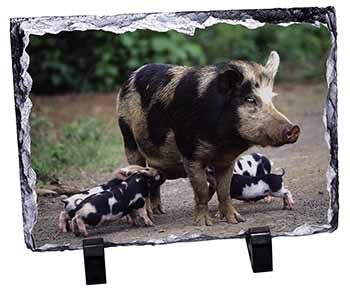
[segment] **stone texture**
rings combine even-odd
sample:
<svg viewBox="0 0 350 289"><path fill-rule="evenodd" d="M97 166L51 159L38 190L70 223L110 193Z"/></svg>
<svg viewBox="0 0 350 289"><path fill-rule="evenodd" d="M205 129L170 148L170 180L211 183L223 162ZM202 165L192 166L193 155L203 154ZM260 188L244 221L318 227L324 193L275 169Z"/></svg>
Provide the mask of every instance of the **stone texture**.
<svg viewBox="0 0 350 289"><path fill-rule="evenodd" d="M250 28L256 28L268 23L283 25L287 25L292 23L305 22L316 26L325 25L330 32L332 44L327 63L327 77L328 89L327 102L324 109L324 120L326 128L325 138L329 146L331 158L327 174L330 197L330 204L328 212L328 224L320 225L304 224L293 231L280 233L274 236L304 235L336 230L338 223L338 148L337 125L337 74L336 70L337 50L336 38L337 36L335 11L333 7L320 8L316 7L306 8L243 10L165 13L130 14L111 16L87 16L53 17L13 18L10 25L13 71L14 91L18 139L20 176L23 214L25 244L32 250L38 251L76 249L68 244L58 246L49 244L36 249L31 233L37 217L36 195L34 189L36 176L31 166L30 151L30 135L29 116L31 109L31 103L29 96L32 84L32 79L28 73L29 59L26 49L31 34L40 35L47 33L58 33L62 31L87 30L100 30L113 32L118 34L139 29L150 29L156 31L164 31L173 30L192 35L198 27L202 29L217 23L240 24ZM207 240L213 238L205 235L193 235L192 237L184 238L177 236L170 236L166 239L140 242L132 242L125 245L165 244L176 242ZM246 232L241 232L238 236L231 237L243 237ZM116 245L108 243L107 247Z"/></svg>

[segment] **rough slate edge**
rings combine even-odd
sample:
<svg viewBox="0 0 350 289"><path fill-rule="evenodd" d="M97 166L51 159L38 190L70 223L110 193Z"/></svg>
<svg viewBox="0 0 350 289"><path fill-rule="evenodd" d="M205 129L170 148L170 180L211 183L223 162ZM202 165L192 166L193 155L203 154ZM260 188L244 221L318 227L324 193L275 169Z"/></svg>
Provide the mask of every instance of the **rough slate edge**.
<svg viewBox="0 0 350 289"><path fill-rule="evenodd" d="M36 178L35 173L31 167L30 150L30 135L29 116L32 105L29 96L32 84L32 80L27 71L29 64L29 57L25 50L29 42L29 34L42 35L46 33L58 33L62 31L85 30L101 30L113 32L118 34L139 29L148 29L159 31L175 30L192 36L196 28L204 28L219 23L240 24L250 28L256 28L262 26L266 23L286 25L299 22L305 22L317 26L324 25L329 29L332 45L327 62L327 74L328 92L326 105L324 109L324 121L326 129L325 137L330 149L331 158L327 173L327 185L330 196L330 205L328 211L328 224L321 225L311 224L305 224L290 232L276 233L272 236L298 236L336 230L338 223L338 148L337 125L337 75L336 70L337 48L336 39L337 35L335 9L331 7L322 8L316 7L303 8L244 10L238 10L199 12L159 13L126 14L111 16L81 16L59 17L11 18L11 39L15 104L18 140L20 173L25 242L28 248L34 251L52 251L81 249L81 246L47 244L39 248L35 247L34 241L31 233L37 217L36 195L34 189ZM123 243L107 243L106 246L146 245L167 244L177 242L184 242L206 240L243 238L245 233L244 231L231 237L215 237L204 235L193 235L188 237L170 236L164 239Z"/></svg>

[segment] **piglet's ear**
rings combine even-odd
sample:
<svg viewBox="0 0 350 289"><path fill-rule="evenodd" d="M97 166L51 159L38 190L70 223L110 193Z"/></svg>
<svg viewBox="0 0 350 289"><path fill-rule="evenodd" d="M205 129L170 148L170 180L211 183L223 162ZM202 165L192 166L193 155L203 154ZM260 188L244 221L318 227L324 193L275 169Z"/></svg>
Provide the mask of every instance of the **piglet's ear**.
<svg viewBox="0 0 350 289"><path fill-rule="evenodd" d="M242 73L237 67L233 66L232 66L219 73L218 78L218 86L219 92L225 95L230 94L231 92L242 84L244 77Z"/></svg>
<svg viewBox="0 0 350 289"><path fill-rule="evenodd" d="M123 169L120 169L114 172L114 176L121 180L126 180L128 177L127 171L126 173Z"/></svg>

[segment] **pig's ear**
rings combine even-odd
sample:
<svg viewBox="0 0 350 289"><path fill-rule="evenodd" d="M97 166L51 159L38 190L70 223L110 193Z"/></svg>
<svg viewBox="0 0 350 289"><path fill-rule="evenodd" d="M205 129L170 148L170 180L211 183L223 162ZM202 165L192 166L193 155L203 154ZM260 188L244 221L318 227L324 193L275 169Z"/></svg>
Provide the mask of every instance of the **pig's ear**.
<svg viewBox="0 0 350 289"><path fill-rule="evenodd" d="M220 72L218 76L218 88L220 93L225 94L229 94L236 88L240 86L244 78L244 77L242 73L237 67L233 66L230 67Z"/></svg>
<svg viewBox="0 0 350 289"><path fill-rule="evenodd" d="M271 52L268 59L266 64L265 65L265 71L268 76L273 80L278 70L280 59L279 54L275 51L271 51Z"/></svg>

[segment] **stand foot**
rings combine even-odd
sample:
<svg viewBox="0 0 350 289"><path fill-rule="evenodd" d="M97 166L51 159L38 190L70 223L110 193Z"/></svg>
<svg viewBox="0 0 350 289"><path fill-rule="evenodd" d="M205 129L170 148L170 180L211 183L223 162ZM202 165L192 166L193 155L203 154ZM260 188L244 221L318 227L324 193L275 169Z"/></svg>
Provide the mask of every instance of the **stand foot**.
<svg viewBox="0 0 350 289"><path fill-rule="evenodd" d="M85 269L86 283L87 285L104 284L106 283L105 256L104 258L104 242L103 238L98 238L94 239L83 239L83 247L84 259Z"/></svg>
<svg viewBox="0 0 350 289"><path fill-rule="evenodd" d="M247 230L246 237L246 241L250 259L253 272L255 273L262 272L268 272L273 270L272 253L272 241L270 229L269 227L257 227L255 228L251 228Z"/></svg>

